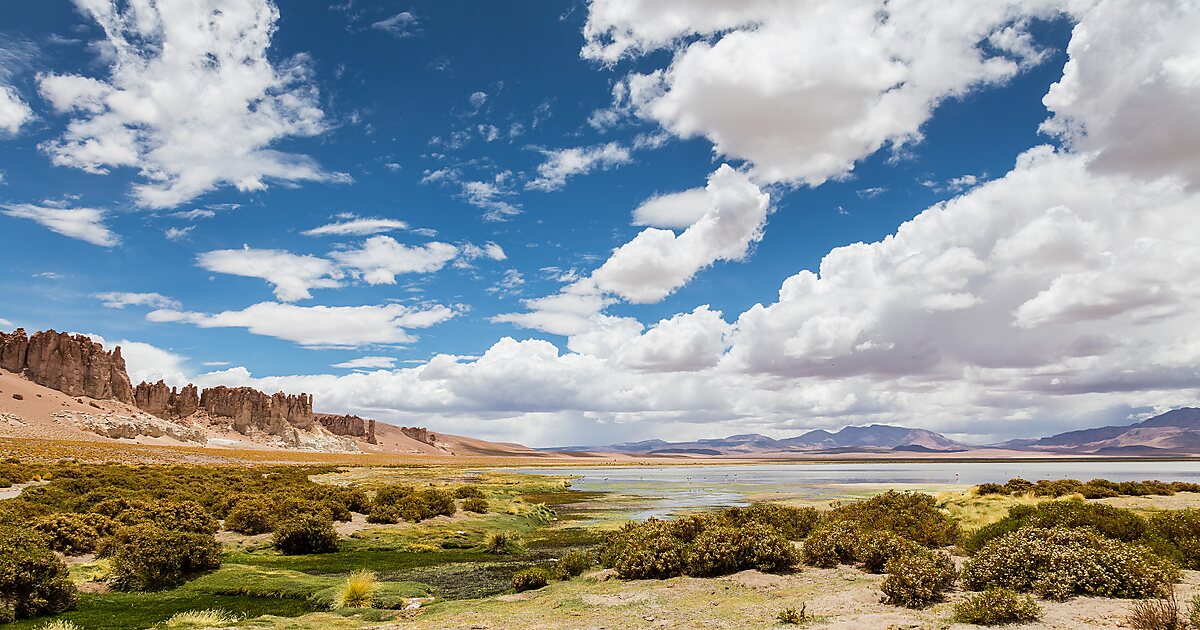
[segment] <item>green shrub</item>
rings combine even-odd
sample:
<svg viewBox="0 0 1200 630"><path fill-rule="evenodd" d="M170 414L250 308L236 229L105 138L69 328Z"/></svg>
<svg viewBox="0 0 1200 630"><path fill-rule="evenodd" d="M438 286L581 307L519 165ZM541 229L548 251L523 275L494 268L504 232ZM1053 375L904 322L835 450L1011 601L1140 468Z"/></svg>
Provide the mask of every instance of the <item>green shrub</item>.
<svg viewBox="0 0 1200 630"><path fill-rule="evenodd" d="M1172 488L1177 492L1200 492L1200 483L1175 481L1170 484Z"/></svg>
<svg viewBox="0 0 1200 630"><path fill-rule="evenodd" d="M949 516L937 509L934 497L924 493L888 491L865 500L839 505L829 512L825 519L830 522L854 522L864 529L889 531L927 547L941 547L954 544L959 536L958 526Z"/></svg>
<svg viewBox="0 0 1200 630"><path fill-rule="evenodd" d="M777 618L780 623L788 625L799 625L807 622L808 618L806 612L806 604L802 604L799 609L792 607L786 608L779 613Z"/></svg>
<svg viewBox="0 0 1200 630"><path fill-rule="evenodd" d="M609 535L602 545L601 552L602 563L615 569L619 577L627 579L660 579L674 577L682 574L685 567L686 544L674 535L672 524L654 518L640 523L628 523L620 530Z"/></svg>
<svg viewBox="0 0 1200 630"><path fill-rule="evenodd" d="M534 567L519 571L513 575L511 580L512 586L517 592L521 592L543 588L548 584L550 578L549 574L544 568Z"/></svg>
<svg viewBox="0 0 1200 630"><path fill-rule="evenodd" d="M961 546L970 553L974 553L992 540L1026 526L1044 528L1061 527L1070 528L1091 527L1102 535L1127 542L1132 542L1143 538L1148 532L1147 521L1132 511L1098 503L1090 503L1077 499L1044 502L1033 506L1021 505L1012 507L1006 517L980 529L965 538Z"/></svg>
<svg viewBox="0 0 1200 630"><path fill-rule="evenodd" d="M1161 549L1162 553L1178 560L1187 569L1200 569L1200 509L1186 509L1161 512L1150 517L1149 528L1155 538L1164 542L1167 549ZM1156 549L1160 549L1160 545L1152 544Z"/></svg>
<svg viewBox="0 0 1200 630"><path fill-rule="evenodd" d="M96 505L92 511L108 516L125 525L153 524L164 529L197 533L215 533L218 528L218 523L203 506L193 501L168 502L137 499L118 498L106 500Z"/></svg>
<svg viewBox="0 0 1200 630"><path fill-rule="evenodd" d="M831 524L821 526L814 530L803 543L801 557L804 564L824 568L831 568L843 563L854 563L857 559L856 551L862 531L858 523L848 522L836 522Z"/></svg>
<svg viewBox="0 0 1200 630"><path fill-rule="evenodd" d="M898 556L915 554L924 549L919 544L888 531L868 532L861 532L854 542L854 559L861 563L864 571L876 574L883 573L888 562Z"/></svg>
<svg viewBox="0 0 1200 630"><path fill-rule="evenodd" d="M383 487L377 490L373 503L374 506L389 505L393 505L403 498L413 494L414 490L412 486L401 484L392 484Z"/></svg>
<svg viewBox="0 0 1200 630"><path fill-rule="evenodd" d="M224 521L224 526L226 530L252 535L266 533L274 530L277 513L275 502L265 497L253 497L240 500L229 509Z"/></svg>
<svg viewBox="0 0 1200 630"><path fill-rule="evenodd" d="M750 523L758 523L775 528L789 540L801 540L808 536L819 520L819 512L813 507L796 507L764 502L759 502L746 507L736 507L728 508L716 514L716 518L724 520L734 526L741 526Z"/></svg>
<svg viewBox="0 0 1200 630"><path fill-rule="evenodd" d="M894 557L885 566L886 577L880 587L888 603L909 608L921 608L942 599L945 593L954 583L956 576L955 566L948 554L921 548L919 551Z"/></svg>
<svg viewBox="0 0 1200 630"><path fill-rule="evenodd" d="M42 517L35 522L34 529L46 535L51 549L62 552L67 555L79 555L96 551L103 539L111 535L117 527L117 523L104 515L91 513L59 513Z"/></svg>
<svg viewBox="0 0 1200 630"><path fill-rule="evenodd" d="M757 569L764 572L777 573L791 569L797 563L797 553L792 544L775 528L756 522L749 522L739 527L727 526L714 526L705 529L696 536L687 553L685 570L688 575L701 577L723 575L749 569Z"/></svg>
<svg viewBox="0 0 1200 630"><path fill-rule="evenodd" d="M953 620L958 623L981 625L993 625L1023 623L1039 620L1042 610L1033 599L1027 595L1022 595L1005 588L992 588L975 595L968 596L955 605Z"/></svg>
<svg viewBox="0 0 1200 630"><path fill-rule="evenodd" d="M501 531L490 532L485 536L484 545L484 552L494 554L507 554L518 553L522 550L520 538L516 533L501 530Z"/></svg>
<svg viewBox="0 0 1200 630"><path fill-rule="evenodd" d="M136 591L157 590L177 586L196 574L218 568L221 561L221 549L213 534L172 530L148 523L122 528L113 537L113 547L110 583L118 590L131 590Z"/></svg>
<svg viewBox="0 0 1200 630"><path fill-rule="evenodd" d="M441 515L448 516L454 515L457 510L453 494L446 491L431 488L419 491L416 495L425 503L425 508L422 519Z"/></svg>
<svg viewBox="0 0 1200 630"><path fill-rule="evenodd" d="M368 523L377 524L395 524L402 520L400 509L394 504L377 504L371 507L366 519Z"/></svg>
<svg viewBox="0 0 1200 630"><path fill-rule="evenodd" d="M1189 603L1188 614L1188 620L1195 628L1200 628L1200 595L1195 595Z"/></svg>
<svg viewBox="0 0 1200 630"><path fill-rule="evenodd" d="M481 499L486 498L484 494L479 488L472 486L459 486L454 491L454 497L460 499Z"/></svg>
<svg viewBox="0 0 1200 630"><path fill-rule="evenodd" d="M7 527L0 527L0 623L47 614L59 613L74 608L78 602L78 593L70 578L67 566L50 550L44 537L34 532Z"/></svg>
<svg viewBox="0 0 1200 630"><path fill-rule="evenodd" d="M5 477L0 477L0 488L10 488L14 485L12 481Z"/></svg>
<svg viewBox="0 0 1200 630"><path fill-rule="evenodd" d="M462 507L464 511L478 513L486 513L488 510L488 503L486 499L480 498L468 498L463 500Z"/></svg>
<svg viewBox="0 0 1200 630"><path fill-rule="evenodd" d="M994 587L1006 587L1022 592L1032 592L1050 599L1063 599L1078 594L1128 598L1152 597L1165 592L1178 577L1178 572L1173 565L1151 553L1144 547L1107 538L1086 529L1024 527L985 544L966 565L963 571L963 586L970 590L981 590Z"/></svg>
<svg viewBox="0 0 1200 630"><path fill-rule="evenodd" d="M565 554L559 560L555 566L556 572L560 579L569 579L580 575L593 566L594 562L592 554L581 550L574 550Z"/></svg>
<svg viewBox="0 0 1200 630"><path fill-rule="evenodd" d="M336 552L338 548L338 536L330 520L317 515L305 514L280 520L275 530L273 541L276 548L285 555L324 553Z"/></svg>
<svg viewBox="0 0 1200 630"><path fill-rule="evenodd" d="M975 487L975 493L979 496L997 494L1008 494L1009 490L1003 485L995 483L984 483Z"/></svg>
<svg viewBox="0 0 1200 630"><path fill-rule="evenodd" d="M1010 479L1007 483L1003 484L1010 494L1023 494L1031 491L1034 485L1033 483L1018 477Z"/></svg>

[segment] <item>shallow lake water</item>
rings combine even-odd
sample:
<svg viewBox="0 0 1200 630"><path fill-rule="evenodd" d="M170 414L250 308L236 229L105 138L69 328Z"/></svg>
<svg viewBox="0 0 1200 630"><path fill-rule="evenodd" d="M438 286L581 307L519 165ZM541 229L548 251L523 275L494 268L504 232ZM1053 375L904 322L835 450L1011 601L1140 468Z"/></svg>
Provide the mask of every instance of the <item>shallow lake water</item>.
<svg viewBox="0 0 1200 630"><path fill-rule="evenodd" d="M1081 479L1104 478L1114 481L1149 480L1200 482L1200 462L1189 461L983 462L940 461L925 463L835 463L708 465L696 466L562 468L529 468L509 471L573 477L572 488L583 491L602 491L645 500L630 515L636 519L667 516L688 509L745 505L753 495L782 494L817 500L848 498L868 490L890 486L907 489L944 489L956 485L974 485L987 482L1002 483L1015 476L1034 481L1041 479Z"/></svg>

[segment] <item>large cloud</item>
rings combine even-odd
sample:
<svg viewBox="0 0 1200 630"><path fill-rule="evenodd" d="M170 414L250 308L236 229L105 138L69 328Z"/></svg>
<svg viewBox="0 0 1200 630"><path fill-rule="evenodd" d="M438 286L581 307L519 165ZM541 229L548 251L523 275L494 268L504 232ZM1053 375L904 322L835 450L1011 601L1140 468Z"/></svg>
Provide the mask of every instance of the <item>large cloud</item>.
<svg viewBox="0 0 1200 630"><path fill-rule="evenodd" d="M1048 0L1010 0L980 3L967 0L924 0L853 2L838 0L753 0L736 3L686 0L592 0L585 32L584 56L609 63L667 48L672 53L670 66L647 73L631 73L619 87L616 106L656 122L681 137L705 136L720 155L752 161L757 178L769 181L798 181L814 185L852 170L854 163L888 145L899 147L920 138L921 128L939 102L981 86L1000 83L1043 58L1025 30L1028 17L1050 17L1059 3Z"/></svg>
<svg viewBox="0 0 1200 630"><path fill-rule="evenodd" d="M41 145L56 164L98 173L121 167L136 167L146 181L133 188L140 205L156 208L173 207L224 184L243 190L263 190L267 181L344 180L346 176L325 171L309 157L270 149L274 142L292 136L313 136L326 127L304 55L273 64L266 56L279 14L270 0L171 0L125 3L108 0L76 0L76 4L105 30L101 48L111 60L109 77L101 79L72 74L47 74L40 78L40 90L56 111L73 116L63 136Z"/></svg>

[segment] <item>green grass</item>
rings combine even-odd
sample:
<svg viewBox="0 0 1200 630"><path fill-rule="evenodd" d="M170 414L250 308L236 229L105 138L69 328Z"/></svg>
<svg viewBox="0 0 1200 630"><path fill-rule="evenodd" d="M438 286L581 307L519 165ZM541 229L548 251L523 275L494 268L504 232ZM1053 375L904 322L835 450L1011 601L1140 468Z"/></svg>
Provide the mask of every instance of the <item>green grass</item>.
<svg viewBox="0 0 1200 630"><path fill-rule="evenodd" d="M225 562L274 569L285 569L317 576L344 575L359 569L373 570L384 579L391 579L391 575L417 568L448 563L475 562L485 562L493 559L480 551L456 550L417 552L376 550L372 551L345 551L336 553L290 556L262 553L235 553L227 557Z"/></svg>
<svg viewBox="0 0 1200 630"><path fill-rule="evenodd" d="M185 587L171 591L151 593L125 593L83 594L78 609L55 616L20 621L4 626L5 630L31 630L39 628L52 619L69 621L86 630L129 630L150 628L165 621L177 613L202 609L222 609L240 617L255 617L263 615L275 615L283 617L295 617L320 609L319 605L307 600L216 595L190 590Z"/></svg>
<svg viewBox="0 0 1200 630"><path fill-rule="evenodd" d="M325 608L332 607L344 582L344 577L332 577L318 576L292 570L265 568L234 564L226 564L220 570L196 579L183 588L188 590L219 595L241 595L309 600ZM373 593L374 607L387 609L402 607L405 599L430 596L430 588L424 584L408 581L382 581L376 583Z"/></svg>

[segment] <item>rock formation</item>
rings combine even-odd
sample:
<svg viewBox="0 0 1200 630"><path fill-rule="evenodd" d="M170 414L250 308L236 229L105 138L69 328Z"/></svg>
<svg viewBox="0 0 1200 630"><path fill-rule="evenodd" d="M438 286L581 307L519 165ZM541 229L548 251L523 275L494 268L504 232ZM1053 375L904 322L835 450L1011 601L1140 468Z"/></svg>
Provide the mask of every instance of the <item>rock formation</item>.
<svg viewBox="0 0 1200 630"><path fill-rule="evenodd" d="M437 438L436 434L430 433L426 428L420 427L400 427L400 431L405 435L415 440L435 447Z"/></svg>
<svg viewBox="0 0 1200 630"><path fill-rule="evenodd" d="M168 388L163 381L152 384L143 382L136 387L134 402L139 408L164 419L183 419L201 409L211 420L228 419L232 428L245 435L255 430L278 436L291 436L296 429L311 429L315 422L312 407L312 396L307 394L291 395L280 392L270 396L258 390L248 387L233 388L222 386L207 388L198 394L196 386L190 384L179 390Z"/></svg>
<svg viewBox="0 0 1200 630"><path fill-rule="evenodd" d="M199 407L199 396L197 387L190 384L179 390L174 387L169 387L161 380L154 384L143 382L137 385L134 391L134 404L139 408L161 418L186 418L196 412Z"/></svg>
<svg viewBox="0 0 1200 630"><path fill-rule="evenodd" d="M119 346L109 353L102 345L83 335L72 335L51 330L34 333L31 337L27 337L24 329L19 328L10 334L0 333L0 367L9 371L22 374L35 383L75 396L86 396L97 399L113 399L127 403L133 403L133 391Z"/></svg>
<svg viewBox="0 0 1200 630"><path fill-rule="evenodd" d="M372 419L365 419L355 415L339 415L318 413L315 419L325 428L336 435L360 438L364 438L368 444L378 444L375 434L376 421Z"/></svg>

